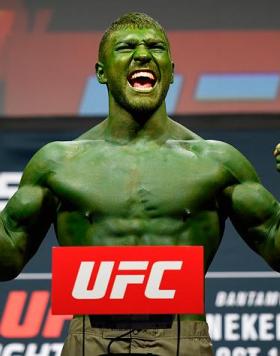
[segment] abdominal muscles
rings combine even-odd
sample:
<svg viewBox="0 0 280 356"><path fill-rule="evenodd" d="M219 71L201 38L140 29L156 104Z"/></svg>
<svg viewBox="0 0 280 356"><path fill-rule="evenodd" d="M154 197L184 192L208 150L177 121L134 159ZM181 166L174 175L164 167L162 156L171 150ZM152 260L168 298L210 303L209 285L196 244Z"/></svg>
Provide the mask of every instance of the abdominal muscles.
<svg viewBox="0 0 280 356"><path fill-rule="evenodd" d="M206 270L212 260L219 245L223 231L223 221L220 220L216 211L203 211L191 217L184 216L145 218L128 218L105 216L107 217L94 217L76 212L63 211L58 214L58 218L56 226L57 236L59 244L63 246L112 246L169 245L195 245L204 246L205 262Z"/></svg>

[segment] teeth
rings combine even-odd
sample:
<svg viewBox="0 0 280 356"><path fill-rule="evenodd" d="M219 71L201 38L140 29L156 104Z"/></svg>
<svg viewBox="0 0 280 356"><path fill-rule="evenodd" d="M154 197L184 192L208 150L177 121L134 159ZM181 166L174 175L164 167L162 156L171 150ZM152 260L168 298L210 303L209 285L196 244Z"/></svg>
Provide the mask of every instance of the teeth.
<svg viewBox="0 0 280 356"><path fill-rule="evenodd" d="M142 71L138 72L136 72L132 75L131 79L135 79L141 77L146 77L152 80L156 80L155 79L154 75L150 72Z"/></svg>

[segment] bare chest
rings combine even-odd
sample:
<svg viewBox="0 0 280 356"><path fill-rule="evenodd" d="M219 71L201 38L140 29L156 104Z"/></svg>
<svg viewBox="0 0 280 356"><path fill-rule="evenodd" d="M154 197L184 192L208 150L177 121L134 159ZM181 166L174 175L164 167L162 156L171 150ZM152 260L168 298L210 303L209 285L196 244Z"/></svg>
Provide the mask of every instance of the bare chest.
<svg viewBox="0 0 280 356"><path fill-rule="evenodd" d="M85 152L81 155L63 163L53 175L49 182L51 188L65 208L78 211L101 215L136 216L142 217L148 216L177 215L188 209L198 211L214 203L216 195L224 183L224 173L221 167L213 161L201 158L189 151L178 149L162 148L158 149L152 148L126 148L122 148L108 150L102 149L91 152Z"/></svg>

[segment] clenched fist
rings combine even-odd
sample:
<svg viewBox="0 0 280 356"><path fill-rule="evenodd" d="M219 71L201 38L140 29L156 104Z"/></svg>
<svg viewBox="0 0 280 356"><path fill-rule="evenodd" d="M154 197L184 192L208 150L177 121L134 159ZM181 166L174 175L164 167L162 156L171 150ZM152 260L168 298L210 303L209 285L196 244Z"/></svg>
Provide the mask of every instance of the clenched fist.
<svg viewBox="0 0 280 356"><path fill-rule="evenodd" d="M280 143L278 143L275 148L273 153L276 160L276 166L278 171L280 171Z"/></svg>

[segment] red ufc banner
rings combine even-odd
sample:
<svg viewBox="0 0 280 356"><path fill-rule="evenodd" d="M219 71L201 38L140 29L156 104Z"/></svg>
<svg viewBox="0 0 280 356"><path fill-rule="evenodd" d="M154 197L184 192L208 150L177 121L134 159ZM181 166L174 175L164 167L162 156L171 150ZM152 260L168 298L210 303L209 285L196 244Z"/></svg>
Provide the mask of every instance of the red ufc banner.
<svg viewBox="0 0 280 356"><path fill-rule="evenodd" d="M52 314L204 314L204 280L203 247L199 246L127 246L99 247L54 247L52 257Z"/></svg>

